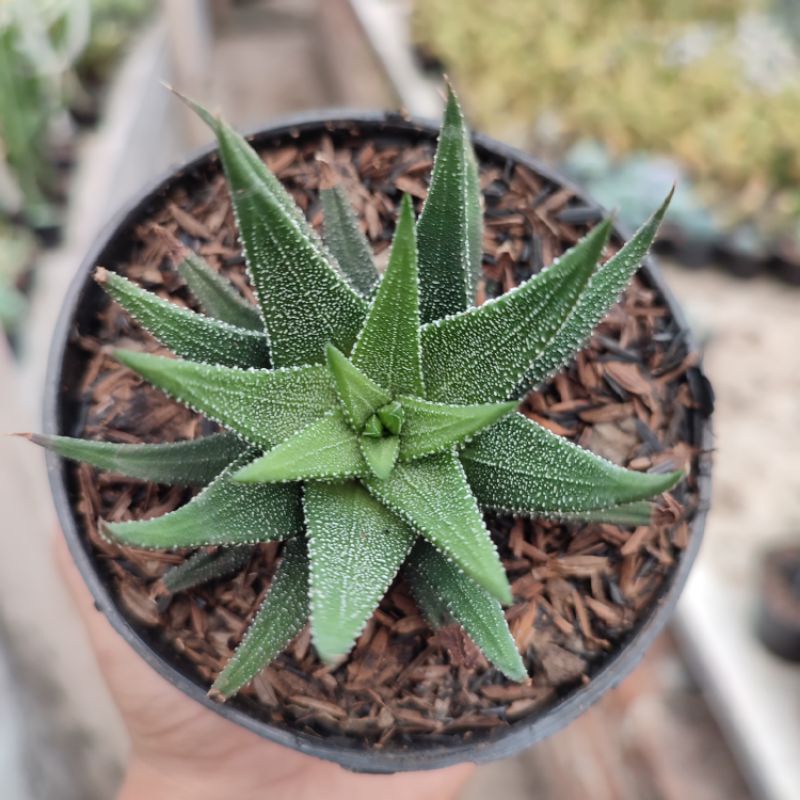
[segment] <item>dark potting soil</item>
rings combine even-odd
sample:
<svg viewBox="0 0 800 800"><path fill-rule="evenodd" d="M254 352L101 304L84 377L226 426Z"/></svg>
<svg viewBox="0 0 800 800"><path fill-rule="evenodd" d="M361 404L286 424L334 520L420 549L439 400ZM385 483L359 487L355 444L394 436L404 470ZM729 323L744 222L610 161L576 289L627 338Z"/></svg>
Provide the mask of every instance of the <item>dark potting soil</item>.
<svg viewBox="0 0 800 800"><path fill-rule="evenodd" d="M491 667L458 626L429 630L401 580L396 581L345 662L333 669L318 661L307 629L232 702L273 723L317 735L344 734L376 747L401 747L416 737L473 739L537 713L584 682L627 640L685 549L697 504L698 420L704 389L685 341L659 294L637 278L576 360L544 388L527 395L520 409L546 427L620 464L641 470L686 470L688 479L658 502L652 525L635 528L491 516L486 518L511 579L516 601L506 615L532 676L528 684L511 683ZM96 519L120 520L155 516L175 509L191 496L186 490L155 485L76 465L72 474L76 506L85 531L125 613L156 647L209 684L230 656L268 588L281 545L261 544L248 565L233 577L176 595L165 603L161 577L170 566L184 561L188 552L148 552L110 544L98 536ZM419 212L432 163L431 145L401 145L395 140L321 137L266 153L265 157L318 229L322 223L317 191L329 164L345 186L381 265L385 262L402 191L412 194ZM484 166L480 178L486 202L483 274L478 301L510 289L548 264L597 222L597 212L583 207L571 191L553 185L522 165ZM70 433L119 442L173 441L209 434L216 426L163 396L110 357L112 345L160 353L164 351L114 304L105 304L91 325L73 333L73 346L82 349L86 364L79 390L85 418ZM169 243L153 226L168 230L227 275L251 298L223 177L213 169L198 188L176 190L135 234L129 261L107 265L175 303L192 303L168 255Z"/></svg>

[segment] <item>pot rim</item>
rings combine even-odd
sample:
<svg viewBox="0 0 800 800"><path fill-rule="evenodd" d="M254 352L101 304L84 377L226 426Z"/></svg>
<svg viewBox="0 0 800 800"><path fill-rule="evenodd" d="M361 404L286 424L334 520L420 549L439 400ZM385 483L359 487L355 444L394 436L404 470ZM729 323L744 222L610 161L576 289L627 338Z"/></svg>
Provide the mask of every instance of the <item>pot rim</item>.
<svg viewBox="0 0 800 800"><path fill-rule="evenodd" d="M214 712L264 738L312 756L333 761L352 771L376 773L436 769L467 761L482 763L511 756L560 730L628 676L666 624L684 586L701 544L711 491L710 451L714 445L709 413L702 418L697 476L698 504L687 547L680 555L642 619L614 654L610 655L593 675L588 684L572 691L532 719L521 719L479 741L454 744L416 742L404 749L380 751L344 743L344 737L319 737L284 729L254 716L234 703L221 704L207 697L206 689L159 653L122 613L111 591L95 567L93 555L72 509L67 484L65 462L49 450L46 454L47 470L57 515L72 556L98 607L114 628L153 669L188 696ZM145 211L152 198L202 166L218 149L212 142L149 182L104 225L71 281L57 320L50 349L43 410L44 431L48 434L62 433L61 391L64 364L70 348L69 335L81 297L91 281L91 273L105 250L113 245L119 232ZM356 129L366 138L375 133L436 139L439 125L433 121L391 113L330 109L285 117L246 134L258 142L297 138L315 131ZM570 189L586 205L603 210L583 190L530 155L478 132L472 136L476 150L494 160L520 162L554 184ZM639 273L662 297L692 352L699 352L682 311L652 258L647 256ZM627 230L615 225L613 233L627 239Z"/></svg>

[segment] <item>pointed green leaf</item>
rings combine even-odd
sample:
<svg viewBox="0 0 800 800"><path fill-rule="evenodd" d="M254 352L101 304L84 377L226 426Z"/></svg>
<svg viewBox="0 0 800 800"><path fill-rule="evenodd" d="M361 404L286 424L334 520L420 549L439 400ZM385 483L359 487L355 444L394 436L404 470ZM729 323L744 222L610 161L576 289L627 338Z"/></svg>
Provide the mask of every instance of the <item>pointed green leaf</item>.
<svg viewBox="0 0 800 800"><path fill-rule="evenodd" d="M30 434L28 438L33 442L50 450L65 458L87 463L95 467L138 479L171 485L205 485L219 474L246 449L247 445L235 434L221 433L193 440L164 444L122 444L67 437Z"/></svg>
<svg viewBox="0 0 800 800"><path fill-rule="evenodd" d="M338 185L328 189L321 189L320 194L324 216L325 242L337 260L340 268L355 289L365 297L370 297L374 292L379 276L375 266L371 247L359 228L354 212L343 190Z"/></svg>
<svg viewBox="0 0 800 800"><path fill-rule="evenodd" d="M212 697L223 700L233 695L253 678L282 652L295 636L303 629L308 617L308 560L305 541L299 536L286 543L281 561L271 582L268 593L233 656L215 681L209 693Z"/></svg>
<svg viewBox="0 0 800 800"><path fill-rule="evenodd" d="M324 416L284 441L237 473L234 480L247 483L270 482L280 482L317 479L344 478L366 474L367 467L359 447L358 439L340 408L335 408Z"/></svg>
<svg viewBox="0 0 800 800"><path fill-rule="evenodd" d="M404 461L410 461L463 443L483 429L490 426L515 409L518 403L514 401L503 403L476 405L454 405L442 404L411 397L400 397L405 414L405 421L400 442L400 458Z"/></svg>
<svg viewBox="0 0 800 800"><path fill-rule="evenodd" d="M177 360L124 350L117 350L114 355L123 364L136 372L149 382L183 404L234 431L250 443L268 449L319 418L338 401L328 369L321 366L272 370L244 370Z"/></svg>
<svg viewBox="0 0 800 800"><path fill-rule="evenodd" d="M406 521L419 533L455 562L473 579L504 603L511 603L511 593L506 574L458 460L452 454L438 454L422 460L396 466L387 480L368 478L363 480L368 490L391 510Z"/></svg>
<svg viewBox="0 0 800 800"><path fill-rule="evenodd" d="M143 548L176 548L244 544L285 539L301 530L302 526L299 491L298 486L263 484L250 485L231 480L231 476L254 456L254 450L238 459L206 488L182 507L154 519L104 524L104 533L120 543Z"/></svg>
<svg viewBox="0 0 800 800"><path fill-rule="evenodd" d="M280 367L323 362L327 343L332 342L344 352L350 351L366 313L366 303L345 281L294 203L252 148L243 138L222 121L211 118L210 122L218 140L220 155L229 186L250 277L258 299L270 346L273 364Z"/></svg>
<svg viewBox="0 0 800 800"><path fill-rule="evenodd" d="M364 426L362 433L363 437L378 439L383 437L385 430L377 414L373 414L368 419Z"/></svg>
<svg viewBox="0 0 800 800"><path fill-rule="evenodd" d="M548 515L557 516L597 511L653 497L673 487L682 478L682 473L654 474L635 472L619 467L557 435L519 414L513 414L474 439L460 454L471 487L481 506L520 515Z"/></svg>
<svg viewBox="0 0 800 800"><path fill-rule="evenodd" d="M423 360L427 398L441 402L472 403L508 399L537 358L544 352L575 306L590 279L610 233L610 221L604 221L558 261L514 290L479 307L425 326L422 333Z"/></svg>
<svg viewBox="0 0 800 800"><path fill-rule="evenodd" d="M199 550L194 553L182 563L168 570L162 578L162 582L169 593L174 594L206 583L210 581L227 577L240 571L250 560L254 551L254 547L250 545L217 548L214 552Z"/></svg>
<svg viewBox="0 0 800 800"><path fill-rule="evenodd" d="M382 480L388 479L397 461L400 447L399 437L395 436L376 438L364 434L360 439L360 444L362 453L371 473L376 477Z"/></svg>
<svg viewBox="0 0 800 800"><path fill-rule="evenodd" d="M567 321L530 368L516 394L520 396L552 376L567 364L582 347L595 328L616 302L645 257L657 233L660 224L667 210L672 197L671 191L663 204L620 250L620 251L598 270Z"/></svg>
<svg viewBox="0 0 800 800"><path fill-rule="evenodd" d="M387 431L398 436L401 432L405 416L405 412L401 404L395 400L378 409L377 414L379 419Z"/></svg>
<svg viewBox="0 0 800 800"><path fill-rule="evenodd" d="M204 311L210 316L240 328L263 332L263 323L258 309L242 297L230 282L212 269L199 255L190 252L178 265L178 271L192 293L197 299Z"/></svg>
<svg viewBox="0 0 800 800"><path fill-rule="evenodd" d="M528 676L525 666L510 631L501 607L497 600L463 573L459 568L426 542L419 540L413 548L406 569L413 594L428 619L437 627L444 623L448 615L461 625L492 664L511 680L524 681Z"/></svg>
<svg viewBox="0 0 800 800"><path fill-rule="evenodd" d="M325 253L321 240L308 223L302 211L280 181L266 166L258 154L239 133L229 126L218 116L210 112L198 103L173 89L175 95L195 112L214 133L218 140L224 135L229 142L229 149L233 151L236 157L249 167L253 180L259 183L263 189L273 196L275 200L288 214L293 215L303 234L315 243L321 253Z"/></svg>
<svg viewBox="0 0 800 800"><path fill-rule="evenodd" d="M560 515L564 519L585 522L593 522L632 526L649 525L652 520L652 503L645 501L634 502L622 504L604 509L582 512L572 515Z"/></svg>
<svg viewBox="0 0 800 800"><path fill-rule="evenodd" d="M477 167L467 127L455 93L448 86L448 98L436 153L429 192L417 226L419 249L420 312L422 322L431 322L462 311L473 304L477 280L481 270L482 218Z"/></svg>
<svg viewBox="0 0 800 800"><path fill-rule="evenodd" d="M352 357L353 364L363 371L393 396L399 393L424 395L420 358L420 341L416 244L413 206L406 195L402 202L388 265L354 349Z"/></svg>
<svg viewBox="0 0 800 800"><path fill-rule="evenodd" d="M332 345L328 345L326 353L328 366L334 378L338 395L347 416L356 430L361 430L369 418L391 399L385 391L350 362L343 353Z"/></svg>
<svg viewBox="0 0 800 800"><path fill-rule="evenodd" d="M310 594L312 639L321 658L329 663L347 654L400 568L416 537L406 524L392 514L355 482L332 484L311 483L305 486L304 503L310 565Z"/></svg>
<svg viewBox="0 0 800 800"><path fill-rule="evenodd" d="M112 272L99 268L96 273L96 279L109 295L163 345L179 356L203 362L228 366L264 367L269 365L269 350L264 333L236 327L180 307L138 287L130 281Z"/></svg>

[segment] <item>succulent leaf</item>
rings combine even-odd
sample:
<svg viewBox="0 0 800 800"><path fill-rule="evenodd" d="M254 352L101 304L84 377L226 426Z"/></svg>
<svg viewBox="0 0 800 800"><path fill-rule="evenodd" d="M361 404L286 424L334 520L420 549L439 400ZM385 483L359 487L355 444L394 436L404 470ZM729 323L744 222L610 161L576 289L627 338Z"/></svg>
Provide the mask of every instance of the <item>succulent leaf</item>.
<svg viewBox="0 0 800 800"><path fill-rule="evenodd" d="M400 448L400 438L395 435L376 437L365 434L359 440L362 453L370 472L377 478L385 480L389 477L397 461Z"/></svg>
<svg viewBox="0 0 800 800"><path fill-rule="evenodd" d="M653 474L637 472L621 468L557 435L519 414L514 413L474 439L461 453L461 459L473 492L482 507L520 515L575 515L602 510L652 497L670 489L681 479L683 473Z"/></svg>
<svg viewBox="0 0 800 800"><path fill-rule="evenodd" d="M197 299L203 309L209 316L240 328L256 331L263 333L263 321L257 308L243 298L230 282L212 269L202 257L190 251L178 265L178 271L192 293Z"/></svg>
<svg viewBox="0 0 800 800"><path fill-rule="evenodd" d="M255 548L250 545L228 547L221 547L212 552L205 550L199 550L194 553L182 563L168 570L162 578L162 582L169 593L174 594L206 583L210 581L227 577L240 571L250 560Z"/></svg>
<svg viewBox="0 0 800 800"><path fill-rule="evenodd" d="M587 340L594 329L617 301L643 260L654 240L661 222L672 199L674 188L658 210L647 220L627 243L597 271L567 321L533 364L515 394L520 396L550 377L571 361Z"/></svg>
<svg viewBox="0 0 800 800"><path fill-rule="evenodd" d="M124 476L171 485L205 485L217 476L246 449L247 445L236 435L229 433L221 433L193 440L164 444L121 444L61 436L31 434L27 437L33 442L54 452L64 458L83 462Z"/></svg>
<svg viewBox="0 0 800 800"><path fill-rule="evenodd" d="M175 305L137 286L129 280L99 267L95 277L105 291L163 345L179 356L206 363L246 367L265 367L269 365L269 350L264 333L240 328Z"/></svg>
<svg viewBox="0 0 800 800"><path fill-rule="evenodd" d="M379 275L376 269L371 248L361 231L346 194L339 186L320 190L320 197L323 209L325 242L338 262L340 268L355 289L364 297L371 297L378 283Z"/></svg>
<svg viewBox="0 0 800 800"><path fill-rule="evenodd" d="M400 444L400 460L410 461L463 443L483 429L493 424L516 409L517 402L476 405L451 405L433 402L411 397L400 397L404 414L404 424Z"/></svg>
<svg viewBox="0 0 800 800"><path fill-rule="evenodd" d="M268 449L318 419L337 402L333 381L326 367L318 366L272 370L245 370L171 359L127 350L116 350L115 355L118 360L171 397L237 433L249 443Z"/></svg>
<svg viewBox="0 0 800 800"><path fill-rule="evenodd" d="M218 141L221 159L227 178L251 281L256 293L268 338L273 364L282 367L324 362L326 344L331 342L344 352L349 352L361 327L367 308L365 301L343 279L299 210L277 180L246 141L218 119L213 126Z"/></svg>
<svg viewBox="0 0 800 800"><path fill-rule="evenodd" d="M310 595L312 640L321 658L329 663L347 654L389 586L409 552L416 536L408 526L385 508L356 482L334 484L310 483L305 487L304 504L310 565Z"/></svg>
<svg viewBox="0 0 800 800"><path fill-rule="evenodd" d="M388 265L355 346L352 357L353 364L365 373L393 396L402 392L424 396L420 352L419 306L416 240L413 209L409 196L404 196L401 207Z"/></svg>
<svg viewBox="0 0 800 800"><path fill-rule="evenodd" d="M215 545L234 545L286 539L302 529L302 518L299 489L295 486L264 484L245 484L231 480L231 476L253 456L253 451L246 453L234 462L201 492L180 508L156 518L115 523L106 522L103 526L104 533L120 543L146 549L195 547Z"/></svg>
<svg viewBox="0 0 800 800"><path fill-rule="evenodd" d="M366 474L367 468L357 437L341 409L337 407L281 443L236 473L235 480L245 483L272 482L324 479L340 479Z"/></svg>
<svg viewBox="0 0 800 800"><path fill-rule="evenodd" d="M397 400L393 400L377 410L377 415L384 428L392 434L399 435L402 431L405 416L405 412L402 405Z"/></svg>
<svg viewBox="0 0 800 800"><path fill-rule="evenodd" d="M481 268L482 222L478 173L469 133L455 93L448 86L448 98L436 153L429 192L417 225L419 249L420 314L422 322L431 322L466 309L473 304L476 285Z"/></svg>
<svg viewBox="0 0 800 800"><path fill-rule="evenodd" d="M415 545L409 557L407 571L413 595L425 615L435 628L447 622L448 616L457 621L478 646L491 663L511 680L522 681L528 677L525 666L510 631L501 607L497 600L463 573L459 568L428 543L420 540Z"/></svg>
<svg viewBox="0 0 800 800"><path fill-rule="evenodd" d="M611 226L608 220L596 227L558 261L514 290L481 306L424 326L422 333L424 375L428 398L439 402L474 403L508 399L535 361L545 349L569 316L587 285L609 236Z"/></svg>
<svg viewBox="0 0 800 800"><path fill-rule="evenodd" d="M635 502L622 504L604 509L580 512L573 515L560 515L562 519L589 522L607 523L619 525L634 526L649 525L652 520L652 503L645 501L637 501Z"/></svg>
<svg viewBox="0 0 800 800"><path fill-rule="evenodd" d="M233 695L276 658L303 628L308 618L308 598L309 574L306 544L302 537L296 537L285 543L282 559L271 582L268 593L233 656L213 684L209 695L223 700Z"/></svg>
<svg viewBox="0 0 800 800"><path fill-rule="evenodd" d="M360 370L340 351L332 345L328 345L326 353L328 366L334 378L339 399L349 420L356 430L361 430L372 415L391 400L389 395L377 384Z"/></svg>
<svg viewBox="0 0 800 800"><path fill-rule="evenodd" d="M398 463L387 480L372 478L364 479L364 483L370 492L392 511L403 519L454 562L468 575L504 603L511 603L511 593L506 574L458 460L450 453L441 453L412 463Z"/></svg>

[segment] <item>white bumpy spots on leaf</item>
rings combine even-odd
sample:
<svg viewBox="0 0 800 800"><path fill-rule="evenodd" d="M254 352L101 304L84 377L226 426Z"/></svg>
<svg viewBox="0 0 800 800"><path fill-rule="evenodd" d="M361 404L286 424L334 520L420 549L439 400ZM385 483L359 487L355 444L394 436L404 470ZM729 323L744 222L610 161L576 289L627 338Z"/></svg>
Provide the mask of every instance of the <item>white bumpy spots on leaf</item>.
<svg viewBox="0 0 800 800"><path fill-rule="evenodd" d="M479 307L425 326L422 337L424 374L428 398L439 402L474 403L508 399L533 363L546 349L572 311L592 275L609 235L611 224L607 221L598 226L558 261L514 290Z"/></svg>
<svg viewBox="0 0 800 800"><path fill-rule="evenodd" d="M519 397L553 375L574 358L599 323L618 299L645 257L655 237L672 198L672 191L662 205L623 247L620 251L597 271L586 290L580 298L573 312L543 353L535 360L515 394Z"/></svg>
<svg viewBox="0 0 800 800"><path fill-rule="evenodd" d="M264 333L240 328L180 307L142 289L121 276L103 269L97 269L96 279L106 292L162 344L177 355L206 363L245 367L264 367L269 365L269 351Z"/></svg>
<svg viewBox="0 0 800 800"><path fill-rule="evenodd" d="M379 409L389 403L390 397L387 392L355 366L336 348L329 344L326 352L328 365L334 378L338 395L344 411L355 430L361 431L369 418Z"/></svg>
<svg viewBox="0 0 800 800"><path fill-rule="evenodd" d="M471 488L482 507L525 515L561 515L600 510L654 496L673 487L683 475L679 472L664 474L647 474L623 469L555 434L519 414L514 414L478 436L460 454Z"/></svg>
<svg viewBox="0 0 800 800"><path fill-rule="evenodd" d="M504 603L511 603L511 592L506 575L476 502L469 488L461 466L454 455L441 453L412 463L397 465L387 480L367 479L363 482L373 495L412 526L415 530L453 560L471 577Z"/></svg>
<svg viewBox="0 0 800 800"><path fill-rule="evenodd" d="M263 321L257 308L244 299L229 281L211 269L204 259L189 250L185 257L177 266L178 271L207 315L241 328L263 332Z"/></svg>
<svg viewBox="0 0 800 800"><path fill-rule="evenodd" d="M366 474L367 467L358 444L358 439L344 415L343 411L337 407L289 438L237 473L234 480L245 482L279 482L320 479L340 479Z"/></svg>
<svg viewBox="0 0 800 800"><path fill-rule="evenodd" d="M188 441L166 444L121 444L60 436L30 435L30 440L56 453L61 457L84 462L96 467L129 477L171 485L205 485L216 477L248 447L238 436L230 433L223 433Z"/></svg>
<svg viewBox="0 0 800 800"><path fill-rule="evenodd" d="M432 625L437 627L446 622L448 617L458 622L483 652L492 664L513 680L522 681L529 677L512 636L501 607L497 600L463 573L459 568L426 542L418 541L409 557L408 572L413 595Z"/></svg>
<svg viewBox="0 0 800 800"><path fill-rule="evenodd" d="M461 406L436 403L411 397L401 397L400 400L404 414L404 419L400 444L400 458L407 462L463 443L483 429L493 424L516 408L517 402Z"/></svg>
<svg viewBox="0 0 800 800"><path fill-rule="evenodd" d="M305 541L297 536L286 543L281 561L270 585L268 593L235 653L213 685L209 693L213 697L223 700L234 694L280 654L305 625L308 617L308 561Z"/></svg>
<svg viewBox="0 0 800 800"><path fill-rule="evenodd" d="M386 509L356 482L332 484L310 483L305 486L304 501L310 563L311 638L322 659L331 662L347 654L404 561L416 537L406 524Z"/></svg>
<svg viewBox="0 0 800 800"><path fill-rule="evenodd" d="M104 532L118 542L144 548L191 547L211 545L229 545L281 540L298 532L303 527L298 486L266 484L250 485L232 481L230 476L252 457L251 453L242 456L201 492L179 509L153 519L104 524Z"/></svg>
<svg viewBox="0 0 800 800"><path fill-rule="evenodd" d="M420 308L422 322L430 322L461 311L472 305L481 265L482 220L477 166L465 121L454 92L448 86L448 98L436 153L429 192L417 225L417 235L419 244Z"/></svg>
<svg viewBox="0 0 800 800"><path fill-rule="evenodd" d="M374 262L371 249L360 229L353 211L343 190L338 186L320 190L320 198L323 206L325 242L338 262L339 267L350 283L362 296L369 297L373 294L379 278Z"/></svg>
<svg viewBox="0 0 800 800"><path fill-rule="evenodd" d="M395 235L388 265L353 352L352 363L393 396L402 392L424 397L420 352L419 304L416 242L413 211L409 196L403 196Z"/></svg>
<svg viewBox="0 0 800 800"><path fill-rule="evenodd" d="M147 381L186 406L201 413L236 433L252 444L268 449L318 419L337 403L333 381L327 369L321 366L272 370L242 370L171 359L119 349L114 355L121 363L140 374Z"/></svg>
<svg viewBox="0 0 800 800"><path fill-rule="evenodd" d="M229 184L234 209L251 281L255 289L269 341L273 364L280 367L324 362L326 344L331 342L344 352L349 352L366 314L366 303L343 279L298 210L287 208L287 195L276 193L271 175L250 146L224 123L218 122L214 127L218 139L221 158Z"/></svg>

